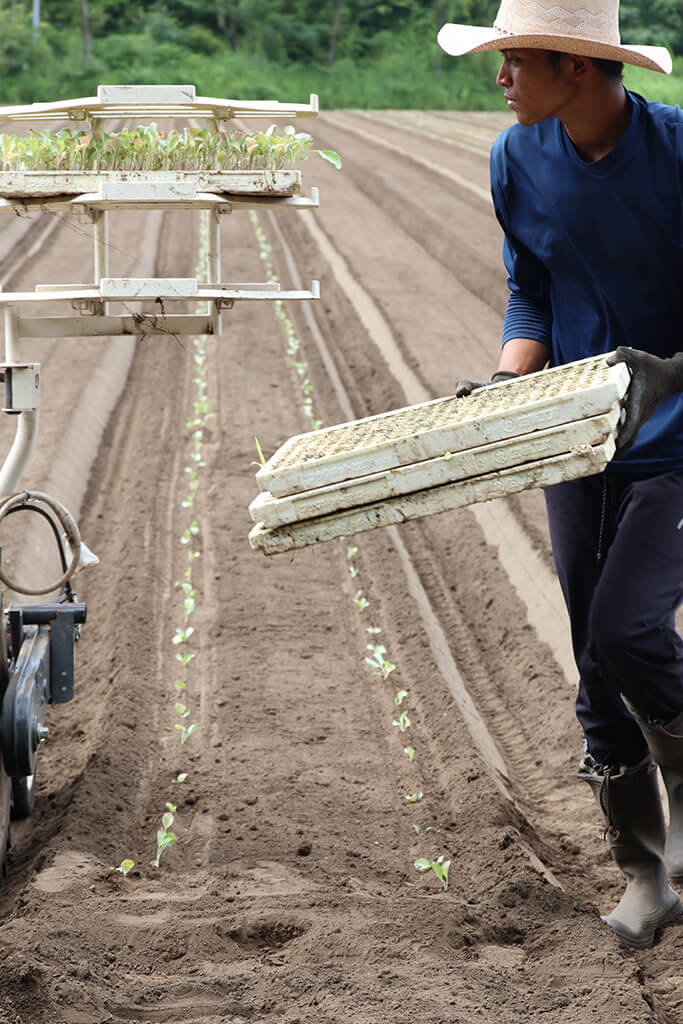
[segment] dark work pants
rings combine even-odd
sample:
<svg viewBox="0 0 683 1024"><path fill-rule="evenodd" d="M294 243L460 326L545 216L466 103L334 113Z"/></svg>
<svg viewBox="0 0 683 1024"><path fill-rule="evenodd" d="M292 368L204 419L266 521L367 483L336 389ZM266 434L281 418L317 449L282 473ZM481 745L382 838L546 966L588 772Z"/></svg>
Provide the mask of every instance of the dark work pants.
<svg viewBox="0 0 683 1024"><path fill-rule="evenodd" d="M545 492L553 554L571 623L573 649L580 676L577 711L591 755L601 764L635 764L648 752L643 736L621 699L621 693L644 714L666 724L683 710L683 643L675 628L674 613L683 600L683 471L644 478L611 472L549 487Z"/></svg>

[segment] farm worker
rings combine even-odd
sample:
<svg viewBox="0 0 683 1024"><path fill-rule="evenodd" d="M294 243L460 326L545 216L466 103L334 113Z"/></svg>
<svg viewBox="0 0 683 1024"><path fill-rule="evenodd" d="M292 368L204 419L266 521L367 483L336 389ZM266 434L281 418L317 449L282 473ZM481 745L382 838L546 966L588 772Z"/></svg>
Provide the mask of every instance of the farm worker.
<svg viewBox="0 0 683 1024"><path fill-rule="evenodd" d="M683 642L675 629L674 613L683 600L683 301L683 112L627 91L622 84L623 62L669 74L673 62L664 47L621 45L617 0L503 0L493 28L446 24L437 36L442 48L453 55L496 49L503 54L497 82L518 120L495 141L490 159L494 209L505 234L504 255L510 292L497 380L616 350L610 361L625 361L633 376L616 458L601 475L548 487L546 501L555 563L571 621L573 649L580 679L576 711L586 738L578 775L592 787L604 821L612 857L626 878L626 890L617 907L604 919L624 943L637 949L652 946L657 928L682 913L681 901L666 879L683 885ZM655 763L661 767L670 805L670 828L666 836ZM460 382L460 395L482 384Z"/></svg>

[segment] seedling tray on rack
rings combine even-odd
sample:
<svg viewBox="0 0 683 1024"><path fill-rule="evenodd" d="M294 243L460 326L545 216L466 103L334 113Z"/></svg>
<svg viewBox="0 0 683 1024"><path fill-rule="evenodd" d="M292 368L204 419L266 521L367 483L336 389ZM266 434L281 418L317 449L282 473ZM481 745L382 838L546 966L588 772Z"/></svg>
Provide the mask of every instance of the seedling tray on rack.
<svg viewBox="0 0 683 1024"><path fill-rule="evenodd" d="M604 355L499 384L462 399L446 398L295 437L283 445L256 475L262 491L249 508L256 525L250 535L251 546L270 554L415 518L602 471L614 455L615 437L630 376L624 363L609 368Z"/></svg>
<svg viewBox="0 0 683 1024"><path fill-rule="evenodd" d="M299 169L258 170L188 171L0 171L0 198L20 198L38 196L80 195L97 192L101 186L113 183L176 185L183 182L193 184L198 192L208 192L229 195L279 196L288 197L300 194L302 187L302 173Z"/></svg>

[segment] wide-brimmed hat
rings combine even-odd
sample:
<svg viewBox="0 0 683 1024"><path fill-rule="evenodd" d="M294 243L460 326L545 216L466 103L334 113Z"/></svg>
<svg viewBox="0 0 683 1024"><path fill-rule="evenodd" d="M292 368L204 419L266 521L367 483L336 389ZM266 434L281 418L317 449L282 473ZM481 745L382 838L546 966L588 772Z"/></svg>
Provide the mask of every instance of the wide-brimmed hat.
<svg viewBox="0 0 683 1024"><path fill-rule="evenodd" d="M659 46L626 46L621 43L619 27L619 0L562 0L561 5L552 0L503 0L492 28L448 23L442 27L437 37L439 45L448 53L455 56L489 50L538 48L570 53L631 64L668 74L672 71L672 59L667 49Z"/></svg>

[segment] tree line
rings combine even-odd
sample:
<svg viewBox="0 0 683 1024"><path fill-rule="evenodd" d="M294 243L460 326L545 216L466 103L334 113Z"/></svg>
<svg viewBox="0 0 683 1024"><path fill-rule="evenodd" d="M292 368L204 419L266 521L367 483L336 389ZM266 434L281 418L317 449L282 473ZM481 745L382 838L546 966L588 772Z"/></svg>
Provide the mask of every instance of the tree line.
<svg viewBox="0 0 683 1024"><path fill-rule="evenodd" d="M100 82L193 81L204 94L234 95L248 88L251 96L271 96L284 85L322 92L328 106L458 106L480 108L496 103L491 77L497 57L485 54L459 61L445 59L435 43L438 27L446 21L492 24L499 0L163 0L0 0L0 102L17 102L88 93ZM622 36L626 42L661 43L683 56L683 0L622 0Z"/></svg>

